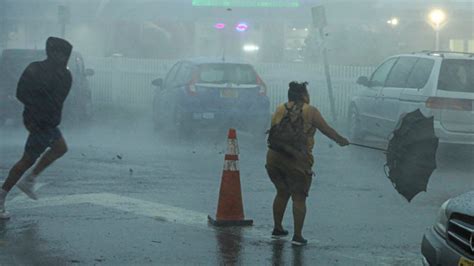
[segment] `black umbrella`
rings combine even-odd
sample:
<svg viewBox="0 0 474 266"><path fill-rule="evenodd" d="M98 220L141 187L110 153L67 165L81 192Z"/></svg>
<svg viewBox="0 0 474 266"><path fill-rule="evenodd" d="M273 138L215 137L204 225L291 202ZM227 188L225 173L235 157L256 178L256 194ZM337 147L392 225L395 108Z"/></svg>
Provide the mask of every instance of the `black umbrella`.
<svg viewBox="0 0 474 266"><path fill-rule="evenodd" d="M426 190L429 179L432 173L436 168L436 153L439 141L435 135L433 123L433 117L428 118L423 115L419 109L406 114L400 120L389 142L387 150L385 149L387 161L386 165L387 175L398 192L406 198L409 202L420 192ZM359 146L381 150L381 149L363 145L353 144Z"/></svg>

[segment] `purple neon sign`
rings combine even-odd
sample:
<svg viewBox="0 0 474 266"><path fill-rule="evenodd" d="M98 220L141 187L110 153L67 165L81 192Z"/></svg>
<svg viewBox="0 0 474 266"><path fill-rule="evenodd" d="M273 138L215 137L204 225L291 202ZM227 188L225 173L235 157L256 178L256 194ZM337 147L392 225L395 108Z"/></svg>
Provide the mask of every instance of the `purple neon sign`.
<svg viewBox="0 0 474 266"><path fill-rule="evenodd" d="M214 25L214 29L215 28L220 30L225 28L227 26L223 23L217 23Z"/></svg>
<svg viewBox="0 0 474 266"><path fill-rule="evenodd" d="M236 25L235 29L240 32L243 32L248 30L249 26L245 23L240 23Z"/></svg>

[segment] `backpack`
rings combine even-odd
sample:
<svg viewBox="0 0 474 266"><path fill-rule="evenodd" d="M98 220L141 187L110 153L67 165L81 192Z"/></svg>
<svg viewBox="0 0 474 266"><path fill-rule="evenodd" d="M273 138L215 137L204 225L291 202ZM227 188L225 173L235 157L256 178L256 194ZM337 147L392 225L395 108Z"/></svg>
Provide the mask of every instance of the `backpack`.
<svg viewBox="0 0 474 266"><path fill-rule="evenodd" d="M268 133L268 140L267 138L268 147L273 150L284 154L295 159L305 159L308 157L307 136L304 131L303 109L303 105L301 104L294 105L293 108L288 108L287 104L285 104L286 112L281 121L277 124L272 126Z"/></svg>

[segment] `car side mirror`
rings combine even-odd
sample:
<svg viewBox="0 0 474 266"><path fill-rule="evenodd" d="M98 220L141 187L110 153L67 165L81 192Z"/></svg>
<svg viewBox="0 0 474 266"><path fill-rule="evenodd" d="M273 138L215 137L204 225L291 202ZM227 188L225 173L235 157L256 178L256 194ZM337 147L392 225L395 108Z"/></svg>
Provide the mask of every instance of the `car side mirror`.
<svg viewBox="0 0 474 266"><path fill-rule="evenodd" d="M163 83L163 80L161 78L157 78L159 79L156 79L151 82L153 86L160 87L162 87Z"/></svg>
<svg viewBox="0 0 474 266"><path fill-rule="evenodd" d="M92 69L87 68L84 72L85 76L93 76L95 73L96 72Z"/></svg>
<svg viewBox="0 0 474 266"><path fill-rule="evenodd" d="M370 87L370 82L366 76L362 76L358 78L356 83L363 86L368 87Z"/></svg>

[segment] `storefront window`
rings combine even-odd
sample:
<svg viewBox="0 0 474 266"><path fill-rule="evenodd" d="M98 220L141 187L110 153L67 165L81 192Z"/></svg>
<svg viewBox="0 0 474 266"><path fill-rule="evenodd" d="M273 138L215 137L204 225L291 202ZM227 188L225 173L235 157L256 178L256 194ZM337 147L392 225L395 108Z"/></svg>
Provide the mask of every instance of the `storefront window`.
<svg viewBox="0 0 474 266"><path fill-rule="evenodd" d="M449 46L451 51L456 52L464 52L464 40L460 39L451 39L450 42Z"/></svg>
<svg viewBox="0 0 474 266"><path fill-rule="evenodd" d="M474 40L469 40L468 43L468 52L470 53L474 53Z"/></svg>

